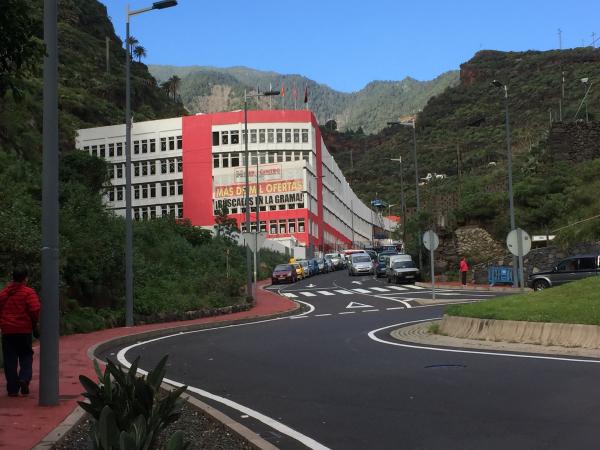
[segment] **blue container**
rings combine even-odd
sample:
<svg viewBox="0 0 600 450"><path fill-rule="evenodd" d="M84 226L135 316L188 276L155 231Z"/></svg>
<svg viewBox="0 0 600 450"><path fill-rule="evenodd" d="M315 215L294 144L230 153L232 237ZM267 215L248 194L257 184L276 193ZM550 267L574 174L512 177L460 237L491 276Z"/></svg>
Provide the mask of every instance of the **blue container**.
<svg viewBox="0 0 600 450"><path fill-rule="evenodd" d="M513 275L512 268L508 266L490 266L488 269L488 284L492 286L496 284L513 284Z"/></svg>

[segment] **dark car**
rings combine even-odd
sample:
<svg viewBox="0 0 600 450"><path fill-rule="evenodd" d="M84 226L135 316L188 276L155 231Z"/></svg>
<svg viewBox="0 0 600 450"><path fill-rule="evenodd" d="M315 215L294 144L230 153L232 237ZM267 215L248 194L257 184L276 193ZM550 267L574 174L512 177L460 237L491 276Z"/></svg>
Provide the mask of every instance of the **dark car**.
<svg viewBox="0 0 600 450"><path fill-rule="evenodd" d="M385 254L380 254L378 257L377 264L375 272L377 278L381 277L386 276L387 267L389 263L389 255Z"/></svg>
<svg viewBox="0 0 600 450"><path fill-rule="evenodd" d="M319 265L317 259L312 259L308 260L311 273L311 275L315 275L320 273Z"/></svg>
<svg viewBox="0 0 600 450"><path fill-rule="evenodd" d="M331 272L335 270L336 270L335 264L334 263L332 259L326 255L325 255L323 259L323 260L325 264L325 272Z"/></svg>
<svg viewBox="0 0 600 450"><path fill-rule="evenodd" d="M549 271L538 272L530 274L527 282L528 286L537 291L543 290L549 287L559 285L591 276L600 275L600 255L596 254L589 254L587 255L578 255L567 258L560 261Z"/></svg>
<svg viewBox="0 0 600 450"><path fill-rule="evenodd" d="M403 260L401 261L392 261L391 267L388 267L386 273L388 283L394 282L395 283L407 282L412 283L420 279L420 271L412 260Z"/></svg>
<svg viewBox="0 0 600 450"><path fill-rule="evenodd" d="M290 264L280 264L282 265L277 265L274 269L272 273L272 284L277 284L280 282L293 282L297 281L297 273L294 267Z"/></svg>

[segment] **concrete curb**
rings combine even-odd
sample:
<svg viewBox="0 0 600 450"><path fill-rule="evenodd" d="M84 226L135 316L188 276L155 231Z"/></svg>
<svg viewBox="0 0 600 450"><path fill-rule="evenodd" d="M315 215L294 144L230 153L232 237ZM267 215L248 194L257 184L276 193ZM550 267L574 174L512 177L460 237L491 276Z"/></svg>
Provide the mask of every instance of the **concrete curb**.
<svg viewBox="0 0 600 450"><path fill-rule="evenodd" d="M80 406L77 406L74 411L70 414L53 430L40 441L37 445L32 448L32 450L46 450L50 449L64 437L74 427L85 417L86 413Z"/></svg>
<svg viewBox="0 0 600 450"><path fill-rule="evenodd" d="M528 288L524 288L522 292L520 288L515 288L511 286L502 286L482 285L468 284L464 287L458 283L454 283L436 282L435 285L436 288L453 289L461 289L467 291L471 290L482 291L509 292L517 294L527 292L532 292L532 289ZM431 283L420 282L416 282L415 284L422 287L431 288Z"/></svg>
<svg viewBox="0 0 600 450"><path fill-rule="evenodd" d="M450 316L444 315L440 325L440 332L446 335L459 338L511 342L549 346L576 347L590 349L600 349L600 326L577 324L532 322L504 320L480 319L468 317Z"/></svg>

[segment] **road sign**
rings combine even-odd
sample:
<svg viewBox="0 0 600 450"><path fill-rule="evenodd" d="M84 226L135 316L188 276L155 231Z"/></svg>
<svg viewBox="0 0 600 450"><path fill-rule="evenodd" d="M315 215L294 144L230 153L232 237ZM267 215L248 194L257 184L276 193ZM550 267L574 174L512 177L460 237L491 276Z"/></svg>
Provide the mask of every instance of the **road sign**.
<svg viewBox="0 0 600 450"><path fill-rule="evenodd" d="M439 238L436 233L432 230L429 230L424 233L422 238L423 244L427 250L436 250L439 245Z"/></svg>
<svg viewBox="0 0 600 450"><path fill-rule="evenodd" d="M519 256L519 240L521 241L521 245L522 251L521 256L527 255L531 249L532 242L530 237L527 232L519 228L516 228L509 233L506 240L507 246L510 252L515 256Z"/></svg>
<svg viewBox="0 0 600 450"><path fill-rule="evenodd" d="M266 232L257 233L251 232L245 232L241 233L242 241L243 245L248 245L252 252L255 252L257 247L259 250L262 246L266 238Z"/></svg>

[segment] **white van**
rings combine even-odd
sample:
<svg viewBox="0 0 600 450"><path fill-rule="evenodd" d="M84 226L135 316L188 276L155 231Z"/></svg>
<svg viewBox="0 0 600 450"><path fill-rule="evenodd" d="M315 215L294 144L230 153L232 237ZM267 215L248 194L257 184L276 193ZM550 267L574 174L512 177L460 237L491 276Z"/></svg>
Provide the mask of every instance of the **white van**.
<svg viewBox="0 0 600 450"><path fill-rule="evenodd" d="M389 257L389 261L387 265L387 267L391 267L394 262L401 261L412 261L412 259L411 255L407 254L398 254L396 255L390 255Z"/></svg>

